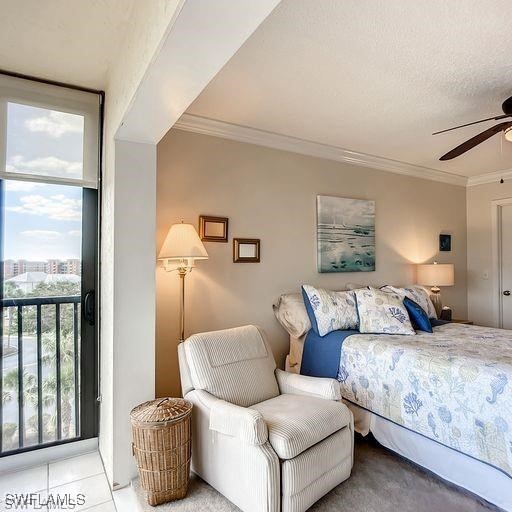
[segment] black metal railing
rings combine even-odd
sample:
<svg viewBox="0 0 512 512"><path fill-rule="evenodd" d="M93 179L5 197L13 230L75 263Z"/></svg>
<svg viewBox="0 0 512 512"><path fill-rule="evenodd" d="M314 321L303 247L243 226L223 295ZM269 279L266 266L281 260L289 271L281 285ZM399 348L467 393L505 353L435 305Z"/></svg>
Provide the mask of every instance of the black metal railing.
<svg viewBox="0 0 512 512"><path fill-rule="evenodd" d="M80 436L80 296L59 296L55 297L39 297L9 298L1 300L2 326L0 349L0 391L2 395L0 410L0 455L17 452L31 447L50 444Z"/></svg>

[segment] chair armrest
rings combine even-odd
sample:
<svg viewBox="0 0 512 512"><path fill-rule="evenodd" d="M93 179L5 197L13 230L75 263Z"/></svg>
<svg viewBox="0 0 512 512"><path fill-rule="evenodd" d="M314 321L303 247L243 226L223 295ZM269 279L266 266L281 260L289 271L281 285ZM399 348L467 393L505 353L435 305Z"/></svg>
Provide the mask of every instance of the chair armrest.
<svg viewBox="0 0 512 512"><path fill-rule="evenodd" d="M305 376L276 369L275 373L281 394L289 394L308 395L335 401L341 401L341 395L340 386L338 381L334 379Z"/></svg>
<svg viewBox="0 0 512 512"><path fill-rule="evenodd" d="M261 445L266 443L268 439L268 431L267 426L261 414L257 411L253 409L238 406L217 398L203 390L195 390L194 392L201 402L210 409L209 429L228 436L238 438L243 442L250 445Z"/></svg>

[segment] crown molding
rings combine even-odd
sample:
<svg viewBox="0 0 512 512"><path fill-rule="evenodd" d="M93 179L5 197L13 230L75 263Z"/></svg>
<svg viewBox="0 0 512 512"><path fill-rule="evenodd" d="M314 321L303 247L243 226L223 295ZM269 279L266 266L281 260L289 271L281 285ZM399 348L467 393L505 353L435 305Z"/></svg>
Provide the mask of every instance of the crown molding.
<svg viewBox="0 0 512 512"><path fill-rule="evenodd" d="M315 157L338 161L399 174L461 186L466 186L467 182L466 177L437 170L349 150L335 146L318 143L283 135L206 118L189 114L184 114L173 127L179 130L208 135L292 152Z"/></svg>
<svg viewBox="0 0 512 512"><path fill-rule="evenodd" d="M467 185L468 187L473 186L497 182L501 179L512 179L512 169L507 169L502 171L495 171L475 176L468 178Z"/></svg>

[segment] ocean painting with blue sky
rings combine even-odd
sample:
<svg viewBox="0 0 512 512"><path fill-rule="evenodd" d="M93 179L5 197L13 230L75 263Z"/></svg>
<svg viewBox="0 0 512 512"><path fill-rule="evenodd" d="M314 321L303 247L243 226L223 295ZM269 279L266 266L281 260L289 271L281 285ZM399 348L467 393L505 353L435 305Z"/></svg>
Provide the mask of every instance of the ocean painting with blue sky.
<svg viewBox="0 0 512 512"><path fill-rule="evenodd" d="M318 269L319 273L340 272L366 272L375 270L375 201L325 196L317 196L317 232L318 254Z"/></svg>

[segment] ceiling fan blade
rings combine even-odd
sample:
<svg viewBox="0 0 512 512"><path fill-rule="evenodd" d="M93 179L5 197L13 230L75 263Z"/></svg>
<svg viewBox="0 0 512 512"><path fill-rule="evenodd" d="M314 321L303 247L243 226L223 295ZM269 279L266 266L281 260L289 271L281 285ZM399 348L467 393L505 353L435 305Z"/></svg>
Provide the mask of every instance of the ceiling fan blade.
<svg viewBox="0 0 512 512"><path fill-rule="evenodd" d="M435 132L431 135L435 135L443 133L461 128L469 126L488 121L504 119L512 116L507 114L502 114L504 115L500 115L477 121L461 125L447 129Z"/></svg>
<svg viewBox="0 0 512 512"><path fill-rule="evenodd" d="M459 156L464 153L488 139L494 135L512 126L512 121L500 123L484 131L464 142L438 159L442 161L450 160L454 158Z"/></svg>

